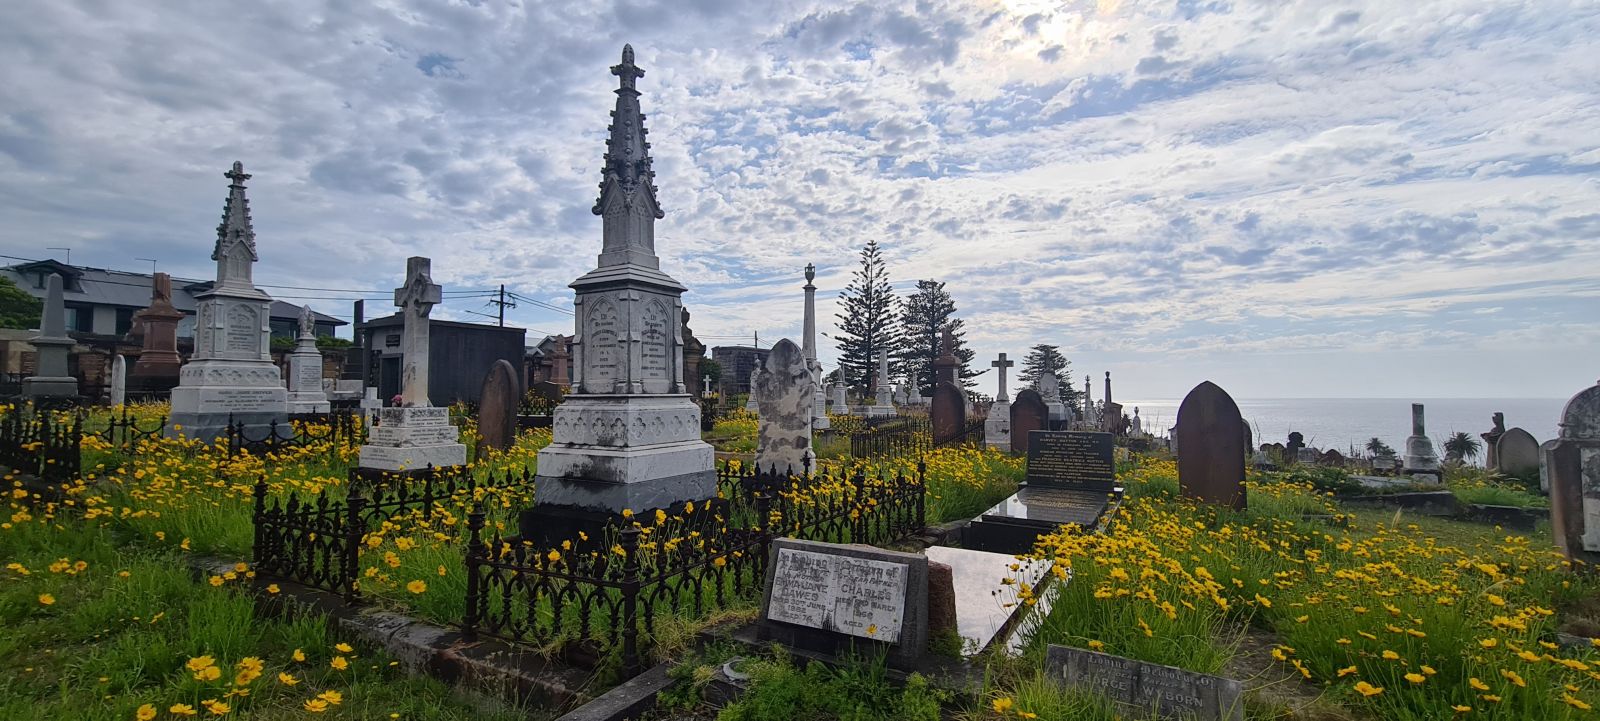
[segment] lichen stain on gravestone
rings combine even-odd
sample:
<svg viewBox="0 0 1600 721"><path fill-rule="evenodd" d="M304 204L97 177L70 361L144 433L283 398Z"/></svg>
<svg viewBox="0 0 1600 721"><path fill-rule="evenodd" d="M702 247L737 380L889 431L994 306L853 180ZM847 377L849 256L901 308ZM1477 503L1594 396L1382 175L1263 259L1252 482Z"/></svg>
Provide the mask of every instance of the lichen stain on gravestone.
<svg viewBox="0 0 1600 721"><path fill-rule="evenodd" d="M811 413L814 382L801 349L787 338L776 343L753 378L752 397L756 402L758 411L758 441L756 459L757 468L799 472L814 461L811 445Z"/></svg>

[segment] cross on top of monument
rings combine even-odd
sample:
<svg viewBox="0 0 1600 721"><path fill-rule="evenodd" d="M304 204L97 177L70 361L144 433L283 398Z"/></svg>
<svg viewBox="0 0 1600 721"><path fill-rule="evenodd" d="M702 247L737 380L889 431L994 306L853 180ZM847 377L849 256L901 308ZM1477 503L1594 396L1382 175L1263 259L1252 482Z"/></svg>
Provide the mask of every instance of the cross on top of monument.
<svg viewBox="0 0 1600 721"><path fill-rule="evenodd" d="M395 289L394 305L406 310L414 310L417 315L425 317L430 313L433 305L442 302L442 287L431 281L431 259L424 257L412 257L407 259L407 269L405 285Z"/></svg>
<svg viewBox="0 0 1600 721"><path fill-rule="evenodd" d="M622 59L620 64L611 67L610 72L621 79L621 89L634 89L636 79L644 75L645 71L635 65L635 54L630 44L625 44L622 53Z"/></svg>
<svg viewBox="0 0 1600 721"><path fill-rule="evenodd" d="M1016 366L1014 360L1009 360L1006 353L1003 352L998 354L998 359L990 363L992 367L1004 369Z"/></svg>

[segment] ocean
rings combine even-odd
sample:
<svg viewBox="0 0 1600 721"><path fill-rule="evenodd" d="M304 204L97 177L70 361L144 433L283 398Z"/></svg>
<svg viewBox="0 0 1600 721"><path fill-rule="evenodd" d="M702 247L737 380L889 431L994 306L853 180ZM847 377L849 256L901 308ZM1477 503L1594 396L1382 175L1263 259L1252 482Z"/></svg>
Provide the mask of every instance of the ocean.
<svg viewBox="0 0 1600 721"><path fill-rule="evenodd" d="M1439 455L1443 455L1442 442L1455 431L1466 431L1474 437L1492 428L1492 413L1504 412L1506 428L1521 427L1542 443L1555 437L1566 399L1474 399L1282 398L1278 399L1236 399L1243 417L1254 428L1254 444L1285 442L1291 430L1303 433L1306 445L1348 453L1352 444L1361 453L1367 440L1375 436L1402 453L1405 439L1410 433L1412 402L1424 403L1426 431ZM1133 400L1116 398L1130 416L1137 405L1145 430L1163 436L1174 424L1181 399L1153 399Z"/></svg>

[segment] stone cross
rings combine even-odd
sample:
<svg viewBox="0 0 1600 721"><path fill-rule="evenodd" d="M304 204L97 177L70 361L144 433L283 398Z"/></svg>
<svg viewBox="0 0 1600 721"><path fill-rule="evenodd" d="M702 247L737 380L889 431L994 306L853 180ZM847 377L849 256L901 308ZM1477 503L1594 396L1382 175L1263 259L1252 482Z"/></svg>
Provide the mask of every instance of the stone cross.
<svg viewBox="0 0 1600 721"><path fill-rule="evenodd" d="M703 376L702 383L702 397L709 397L711 394L711 376L708 374Z"/></svg>
<svg viewBox="0 0 1600 721"><path fill-rule="evenodd" d="M1006 354L1002 352L998 355L998 359L991 362L991 366L998 369L998 392L996 397L997 401L1005 401L1009 400L1007 388L1007 369L1015 366L1015 361L1008 359Z"/></svg>
<svg viewBox="0 0 1600 721"><path fill-rule="evenodd" d="M431 259L424 257L412 257L407 260L406 283L395 291L395 305L401 309L404 323L402 341L403 360L402 387L403 405L409 407L429 407L428 390L429 368L429 324L428 317L432 307L442 301L442 288L431 280Z"/></svg>

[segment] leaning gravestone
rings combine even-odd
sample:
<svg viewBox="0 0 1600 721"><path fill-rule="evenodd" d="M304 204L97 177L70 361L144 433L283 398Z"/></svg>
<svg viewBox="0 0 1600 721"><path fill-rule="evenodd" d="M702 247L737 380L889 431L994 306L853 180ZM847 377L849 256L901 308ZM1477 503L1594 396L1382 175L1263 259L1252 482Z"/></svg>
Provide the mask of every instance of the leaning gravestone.
<svg viewBox="0 0 1600 721"><path fill-rule="evenodd" d="M1184 495L1201 501L1242 509L1246 507L1244 457L1243 423L1238 406L1224 390L1209 380L1200 384L1186 396L1179 408L1175 436L1181 451L1178 458L1179 484Z"/></svg>
<svg viewBox="0 0 1600 721"><path fill-rule="evenodd" d="M1131 707L1138 718L1153 716L1157 718L1208 721L1244 721L1243 687L1241 681L1065 646L1049 645L1045 665L1046 676L1060 681L1065 687L1102 696L1122 706Z"/></svg>
<svg viewBox="0 0 1600 721"><path fill-rule="evenodd" d="M815 462L812 447L812 415L815 390L814 380L802 350L788 339L781 339L774 346L752 378L751 399L758 404L758 441L755 459L758 469L769 469L779 473L801 473Z"/></svg>
<svg viewBox="0 0 1600 721"><path fill-rule="evenodd" d="M1600 383L1582 391L1570 399L1563 411L1558 438L1545 445L1543 463L1550 487L1551 521L1557 544L1569 559L1594 566L1600 563Z"/></svg>
<svg viewBox="0 0 1600 721"><path fill-rule="evenodd" d="M1504 474L1526 479L1531 478L1539 471L1539 443L1530 433L1518 426L1505 431L1496 441L1496 458L1499 471Z"/></svg>
<svg viewBox="0 0 1600 721"><path fill-rule="evenodd" d="M1049 430L1049 407L1039 393L1032 389L1024 389L1018 393L1010 408L1011 432L1011 451L1024 454L1028 449L1030 432L1037 430Z"/></svg>
<svg viewBox="0 0 1600 721"><path fill-rule="evenodd" d="M514 444L518 427L517 411L520 404L521 391L516 372L509 361L500 358L492 365L481 387L477 420L481 443L486 446L502 450L508 449Z"/></svg>
<svg viewBox="0 0 1600 721"><path fill-rule="evenodd" d="M922 555L883 550L867 546L834 544L794 539L777 539L771 545L759 635L764 640L774 640L791 647L837 655L854 647L886 652L891 664L903 667L916 663L928 650L928 559Z"/></svg>

